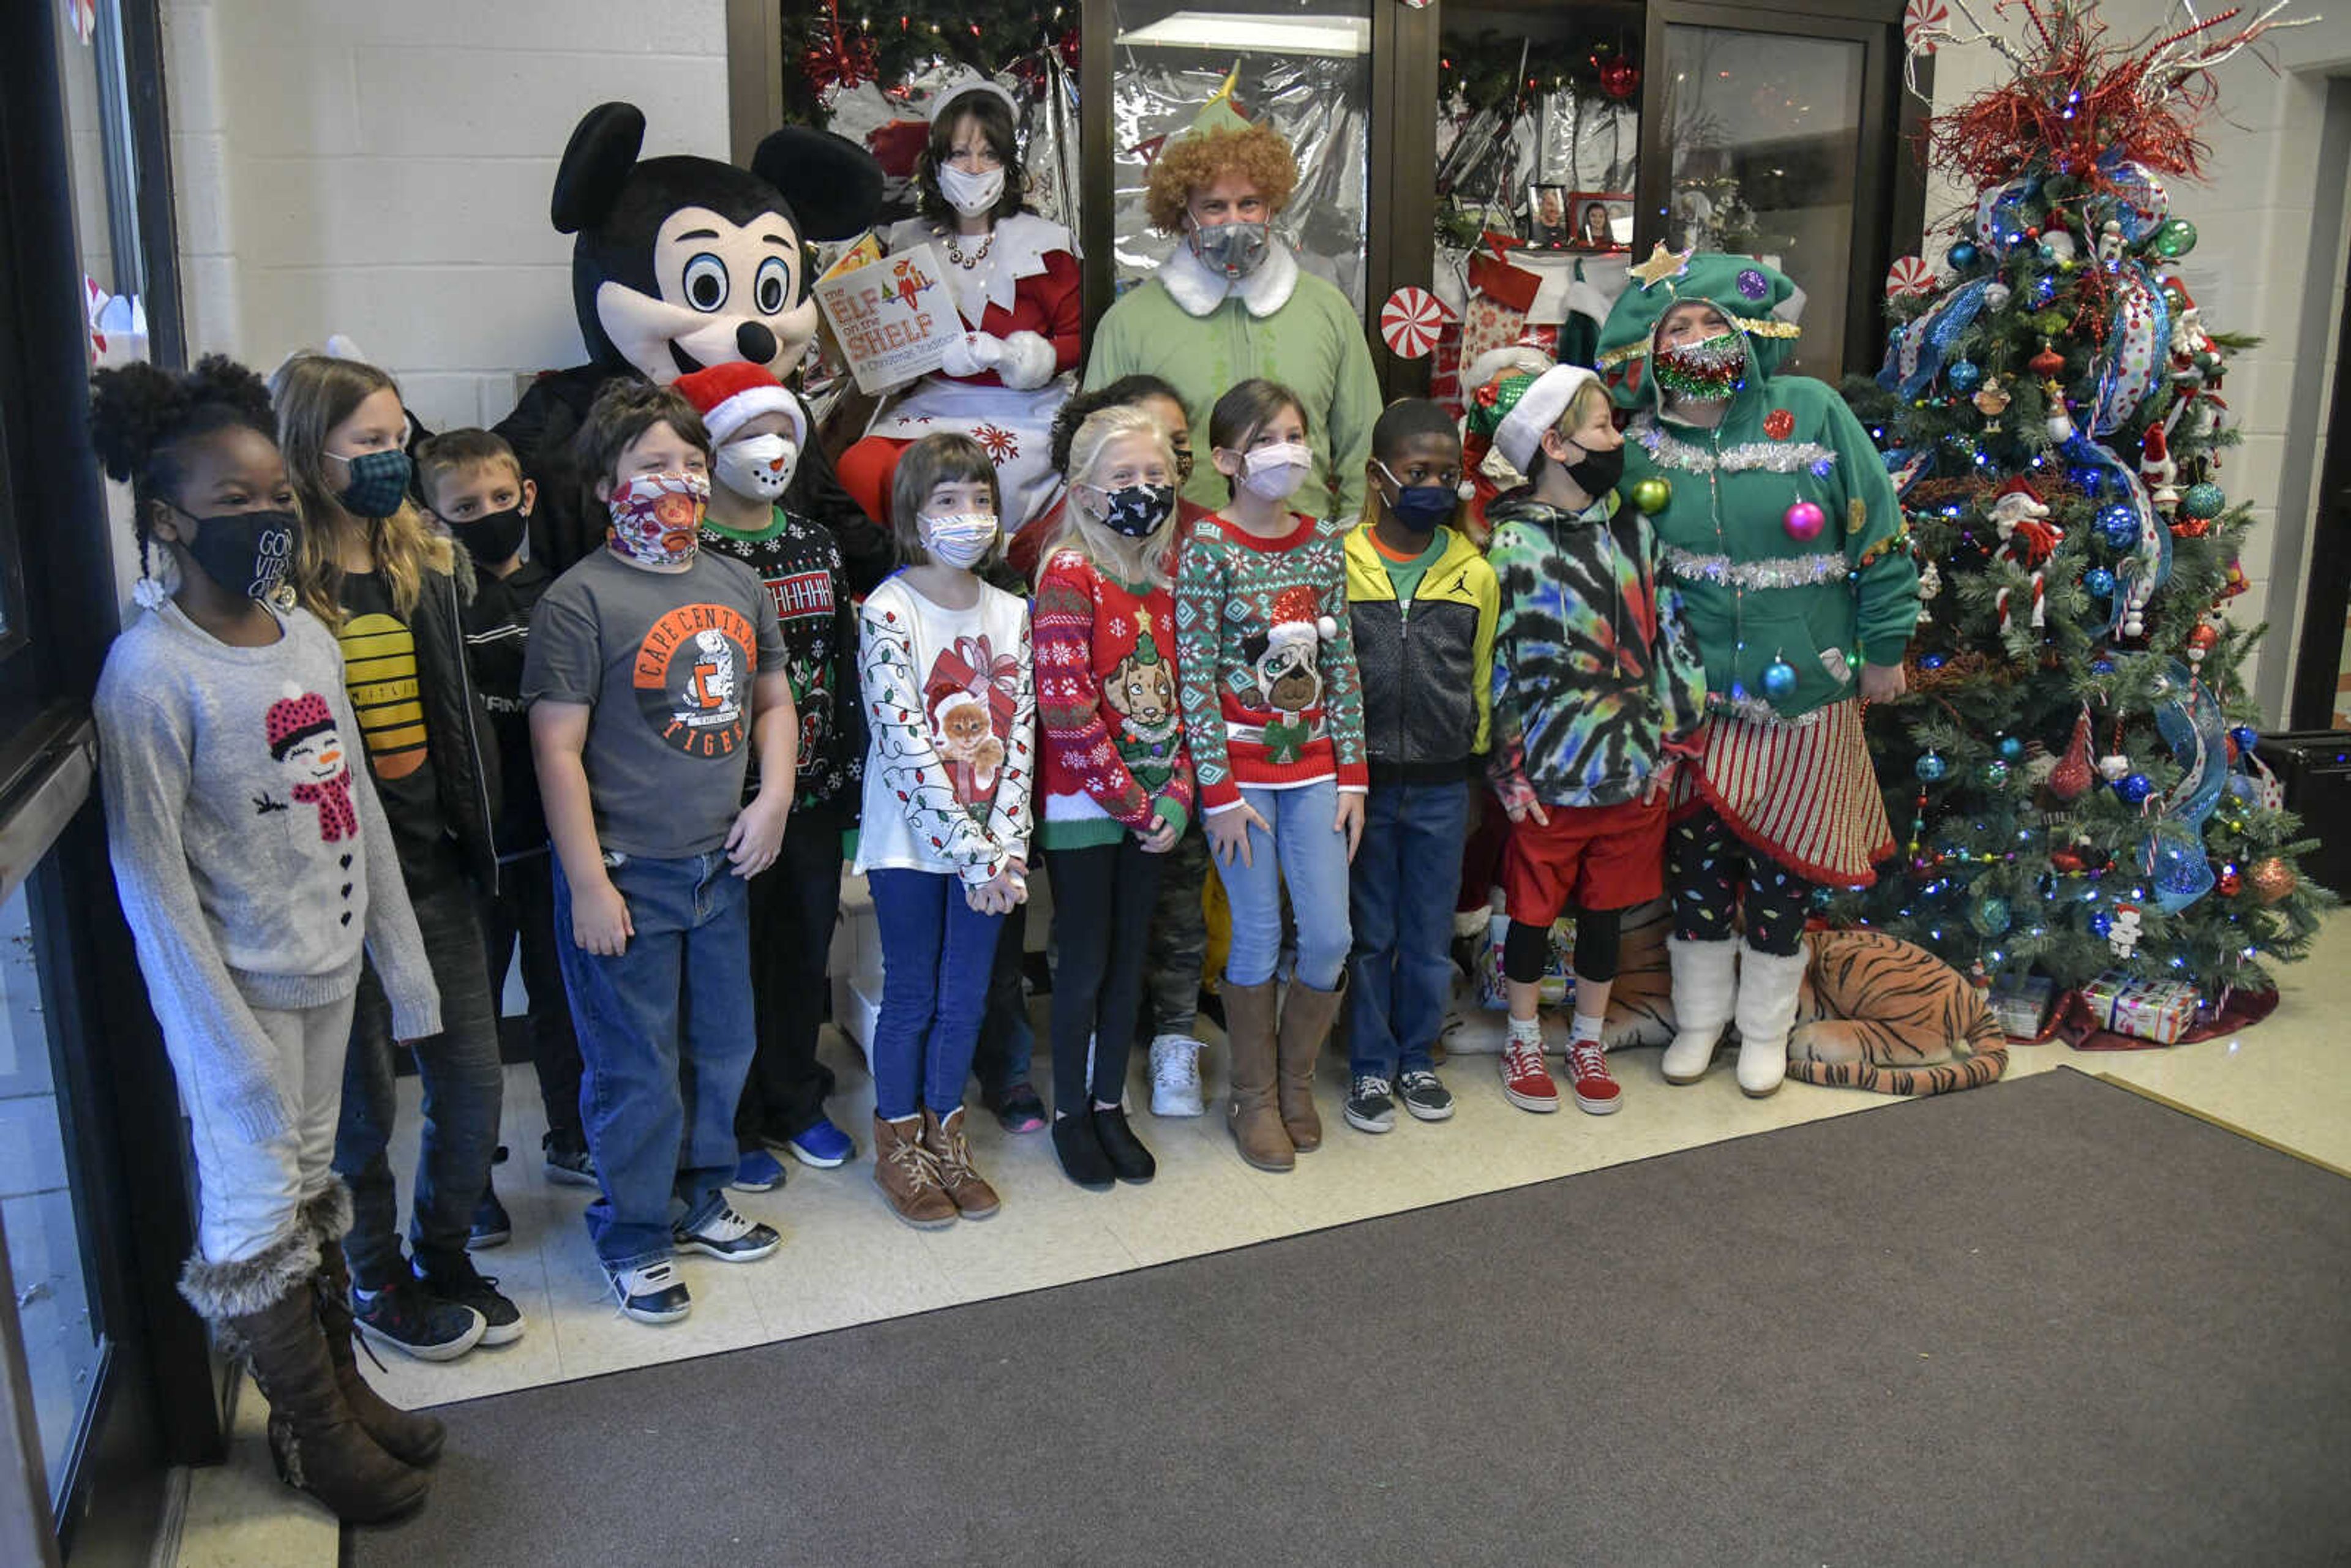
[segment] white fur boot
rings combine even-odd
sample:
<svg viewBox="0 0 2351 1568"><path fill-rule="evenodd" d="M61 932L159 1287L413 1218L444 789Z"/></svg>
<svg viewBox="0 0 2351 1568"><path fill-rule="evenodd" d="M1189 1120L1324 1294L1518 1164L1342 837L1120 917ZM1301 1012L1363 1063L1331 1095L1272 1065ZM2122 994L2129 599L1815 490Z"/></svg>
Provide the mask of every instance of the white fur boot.
<svg viewBox="0 0 2351 1568"><path fill-rule="evenodd" d="M1765 955L1749 946L1743 956L1735 1013L1741 1043L1736 1074L1740 1089L1750 1097L1766 1097L1778 1090L1785 1076L1787 1044L1809 956L1804 947L1790 956Z"/></svg>
<svg viewBox="0 0 2351 1568"><path fill-rule="evenodd" d="M1687 941L1675 936L1667 943L1677 1032L1663 1054L1661 1069L1669 1084L1695 1083L1707 1072L1723 1029L1733 1014L1737 944L1732 940Z"/></svg>

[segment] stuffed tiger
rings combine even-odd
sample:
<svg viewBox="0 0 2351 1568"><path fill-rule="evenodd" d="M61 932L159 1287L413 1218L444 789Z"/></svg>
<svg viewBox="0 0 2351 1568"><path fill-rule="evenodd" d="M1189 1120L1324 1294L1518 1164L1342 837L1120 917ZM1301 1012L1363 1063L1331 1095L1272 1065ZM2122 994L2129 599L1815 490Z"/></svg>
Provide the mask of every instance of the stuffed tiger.
<svg viewBox="0 0 2351 1568"><path fill-rule="evenodd" d="M1904 1095L1926 1095L1980 1086L1999 1079L2006 1066L2006 1037L1980 994L1958 972L1923 950L1881 932L1822 930L1806 934L1810 962L1789 1044L1789 1076L1803 1082ZM1627 913L1604 1038L1609 1051L1667 1044L1676 1030L1667 941L1672 929L1667 904L1660 900Z"/></svg>

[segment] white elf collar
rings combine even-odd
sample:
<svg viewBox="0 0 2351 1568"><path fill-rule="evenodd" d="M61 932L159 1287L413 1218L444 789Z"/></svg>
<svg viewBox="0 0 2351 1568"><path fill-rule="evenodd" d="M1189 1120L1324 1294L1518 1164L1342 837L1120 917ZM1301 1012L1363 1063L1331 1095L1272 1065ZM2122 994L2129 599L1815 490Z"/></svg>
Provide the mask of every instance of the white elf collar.
<svg viewBox="0 0 2351 1568"><path fill-rule="evenodd" d="M1161 266L1157 277L1179 307L1188 315L1206 318L1229 296L1237 296L1250 317L1263 319L1280 309L1292 297L1299 276L1299 266L1290 248L1280 238L1270 238L1267 256L1255 271L1235 281L1211 270L1194 255L1187 242L1180 237L1176 249Z"/></svg>
<svg viewBox="0 0 2351 1568"><path fill-rule="evenodd" d="M959 249L979 241L953 235L945 227L920 216L893 225L885 236L886 249L894 252L927 241L938 248L944 278L964 320L976 330L988 305L1012 311L1019 282L1046 272L1046 257L1053 252L1074 253L1068 229L1034 214L1021 213L999 219L987 240L987 254L968 269L955 262L946 246L952 237Z"/></svg>

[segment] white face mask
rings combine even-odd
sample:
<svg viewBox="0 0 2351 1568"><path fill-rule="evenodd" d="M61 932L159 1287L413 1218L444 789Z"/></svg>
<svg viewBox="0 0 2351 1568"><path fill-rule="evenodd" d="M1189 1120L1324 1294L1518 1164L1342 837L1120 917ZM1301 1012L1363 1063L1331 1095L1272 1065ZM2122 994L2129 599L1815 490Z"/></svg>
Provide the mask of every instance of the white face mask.
<svg viewBox="0 0 2351 1568"><path fill-rule="evenodd" d="M1304 484L1314 460L1310 447L1301 443L1284 443L1256 448L1244 455L1241 486L1252 493L1269 500L1285 500Z"/></svg>
<svg viewBox="0 0 2351 1568"><path fill-rule="evenodd" d="M942 165L938 171L938 181L942 195L956 212L966 216L975 216L994 207L1000 198L1005 183L1005 172L1001 166L980 173L973 173L951 165Z"/></svg>
<svg viewBox="0 0 2351 1568"><path fill-rule="evenodd" d="M716 473L718 482L731 492L746 497L773 501L780 498L795 473L799 450L789 438L780 434L767 434L742 439L719 448L716 455Z"/></svg>
<svg viewBox="0 0 2351 1568"><path fill-rule="evenodd" d="M968 570L986 559L998 536L998 518L989 513L966 513L934 516L918 515L918 531L927 551L940 563Z"/></svg>

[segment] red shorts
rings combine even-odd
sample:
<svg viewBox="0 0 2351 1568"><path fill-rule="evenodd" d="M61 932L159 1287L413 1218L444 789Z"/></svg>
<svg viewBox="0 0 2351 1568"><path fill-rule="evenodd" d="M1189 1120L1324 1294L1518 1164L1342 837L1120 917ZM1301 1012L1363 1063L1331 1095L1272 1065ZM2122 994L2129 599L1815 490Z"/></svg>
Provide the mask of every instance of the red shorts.
<svg viewBox="0 0 2351 1568"><path fill-rule="evenodd" d="M1566 909L1611 910L1626 908L1661 897L1668 807L1662 798L1651 803L1631 802L1604 807L1547 807L1548 825L1538 824L1531 816L1513 824L1501 866L1507 912L1511 921L1547 926Z"/></svg>

